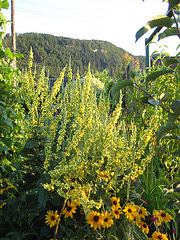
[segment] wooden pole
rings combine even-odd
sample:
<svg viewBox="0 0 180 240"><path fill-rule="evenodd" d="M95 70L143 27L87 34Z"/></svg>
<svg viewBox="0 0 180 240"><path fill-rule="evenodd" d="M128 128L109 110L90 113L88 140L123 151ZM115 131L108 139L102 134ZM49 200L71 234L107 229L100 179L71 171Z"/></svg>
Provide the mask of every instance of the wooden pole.
<svg viewBox="0 0 180 240"><path fill-rule="evenodd" d="M11 0L11 29L12 45L12 52L15 53L16 51L16 42L15 27L15 0ZM13 68L16 68L16 57L14 57L13 62Z"/></svg>

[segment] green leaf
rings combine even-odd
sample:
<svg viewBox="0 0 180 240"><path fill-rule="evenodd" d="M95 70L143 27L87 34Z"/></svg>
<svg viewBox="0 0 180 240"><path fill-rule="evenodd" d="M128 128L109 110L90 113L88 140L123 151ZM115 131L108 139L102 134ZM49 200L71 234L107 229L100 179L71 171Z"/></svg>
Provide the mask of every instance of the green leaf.
<svg viewBox="0 0 180 240"><path fill-rule="evenodd" d="M177 109L176 109L174 113L170 113L168 116L169 123L173 124L176 119L180 116L180 103Z"/></svg>
<svg viewBox="0 0 180 240"><path fill-rule="evenodd" d="M125 80L121 80L117 82L116 83L113 87L112 86L111 92L113 96L114 98L118 92L119 93L120 90L125 87L132 86L133 86L133 81L129 79L123 79Z"/></svg>
<svg viewBox="0 0 180 240"><path fill-rule="evenodd" d="M173 64L178 64L179 63L178 59L174 58L165 58L162 60L165 66L167 67Z"/></svg>
<svg viewBox="0 0 180 240"><path fill-rule="evenodd" d="M32 139L28 139L26 142L25 146L23 147L26 149L28 149L33 148L38 146L38 142L36 140Z"/></svg>
<svg viewBox="0 0 180 240"><path fill-rule="evenodd" d="M180 100L176 100L172 102L174 103L171 104L171 108L174 112L179 108L180 104Z"/></svg>
<svg viewBox="0 0 180 240"><path fill-rule="evenodd" d="M167 37L177 35L178 33L177 28L176 27L173 27L169 28L165 30L161 33L158 35L158 41L159 41Z"/></svg>
<svg viewBox="0 0 180 240"><path fill-rule="evenodd" d="M170 184L168 179L164 177L160 177L162 178L159 178L159 181L167 187L170 185L168 184Z"/></svg>
<svg viewBox="0 0 180 240"><path fill-rule="evenodd" d="M169 9L168 7L169 10L175 7L179 4L180 4L180 0L168 0L169 4Z"/></svg>
<svg viewBox="0 0 180 240"><path fill-rule="evenodd" d="M22 54L14 53L13 52L13 56L17 57L15 58L20 58L24 57Z"/></svg>
<svg viewBox="0 0 180 240"><path fill-rule="evenodd" d="M157 70L156 71L151 73L151 72L147 75L146 80L147 83L154 81L155 79L165 74L167 74L173 72L173 70L171 69L167 69L166 68Z"/></svg>
<svg viewBox="0 0 180 240"><path fill-rule="evenodd" d="M146 26L143 27L137 31L136 36L136 41L144 35L144 34L150 30L155 27L164 27L164 26L168 28L170 28L172 25L174 21L174 20L168 17L168 16L163 15L159 15L155 17L150 20L146 25Z"/></svg>
<svg viewBox="0 0 180 240"><path fill-rule="evenodd" d="M5 53L0 47L0 57L1 59L5 57Z"/></svg>
<svg viewBox="0 0 180 240"><path fill-rule="evenodd" d="M161 103L160 102L153 99L149 99L148 102L152 105L162 106L161 105Z"/></svg>
<svg viewBox="0 0 180 240"><path fill-rule="evenodd" d="M14 57L12 52L11 52L9 47L8 47L5 53L7 54L8 58L13 59Z"/></svg>
<svg viewBox="0 0 180 240"><path fill-rule="evenodd" d="M129 70L129 75L131 78L135 78L136 76L136 72L131 70L130 72Z"/></svg>
<svg viewBox="0 0 180 240"><path fill-rule="evenodd" d="M9 2L5 0L6 1L1 1L0 4L0 8L8 9L9 7Z"/></svg>
<svg viewBox="0 0 180 240"><path fill-rule="evenodd" d="M178 126L176 125L168 124L164 127L161 127L158 132L157 135L157 139L156 140L158 144L159 142L159 141L164 135L170 131L178 128Z"/></svg>
<svg viewBox="0 0 180 240"><path fill-rule="evenodd" d="M38 198L39 204L40 209L41 207L45 208L46 207L46 203L48 200L48 194L44 189L40 189L39 192Z"/></svg>

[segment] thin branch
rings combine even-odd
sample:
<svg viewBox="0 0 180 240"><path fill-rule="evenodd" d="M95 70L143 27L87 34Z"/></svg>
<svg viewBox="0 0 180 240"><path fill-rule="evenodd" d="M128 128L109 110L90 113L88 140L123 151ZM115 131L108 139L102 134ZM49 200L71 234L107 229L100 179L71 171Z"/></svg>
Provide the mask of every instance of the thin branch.
<svg viewBox="0 0 180 240"><path fill-rule="evenodd" d="M56 226L55 234L54 235L54 240L56 239L56 237L58 230L60 219L62 215L64 209L67 201L67 199L65 199L64 202L63 206L59 215L58 218Z"/></svg>

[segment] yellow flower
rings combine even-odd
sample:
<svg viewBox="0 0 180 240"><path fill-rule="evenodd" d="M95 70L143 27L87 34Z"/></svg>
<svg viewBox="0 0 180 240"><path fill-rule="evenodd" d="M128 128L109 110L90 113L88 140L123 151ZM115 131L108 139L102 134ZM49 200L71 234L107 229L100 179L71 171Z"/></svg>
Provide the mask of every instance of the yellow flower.
<svg viewBox="0 0 180 240"><path fill-rule="evenodd" d="M102 225L104 228L108 228L112 226L114 224L112 219L113 217L111 214L106 211L105 213L102 213L103 218Z"/></svg>
<svg viewBox="0 0 180 240"><path fill-rule="evenodd" d="M5 204L6 206L6 203L2 203L0 206L1 209Z"/></svg>
<svg viewBox="0 0 180 240"><path fill-rule="evenodd" d="M138 215L133 217L135 218L132 220L134 225L135 223L138 227L141 222L141 217Z"/></svg>
<svg viewBox="0 0 180 240"><path fill-rule="evenodd" d="M87 221L87 223L91 225L90 227L92 228L93 226L96 231L97 228L101 229L102 224L103 220L103 218L101 214L97 212L92 210L88 216L86 217Z"/></svg>
<svg viewBox="0 0 180 240"><path fill-rule="evenodd" d="M142 231L146 233L147 235L149 233L149 229L148 225L144 222L141 222L140 226Z"/></svg>
<svg viewBox="0 0 180 240"><path fill-rule="evenodd" d="M121 218L120 217L120 214L122 214L121 207L117 208L114 206L111 207L112 211L111 212L112 216L116 218L117 219Z"/></svg>
<svg viewBox="0 0 180 240"><path fill-rule="evenodd" d="M164 211L160 210L161 211L155 210L153 214L153 217L158 218L158 220L156 220L156 223L158 226L162 224L163 221L167 223L168 222L172 220L172 218L169 214Z"/></svg>
<svg viewBox="0 0 180 240"><path fill-rule="evenodd" d="M144 219L145 219L145 216L148 216L147 211L144 207L140 207L136 205L134 206L136 210L138 215Z"/></svg>
<svg viewBox="0 0 180 240"><path fill-rule="evenodd" d="M47 212L47 215L45 215L45 221L46 219L45 223L48 225L50 225L50 227L54 227L52 226L56 225L58 218L59 214L58 216L58 211L57 210L54 212L50 210Z"/></svg>
<svg viewBox="0 0 180 240"><path fill-rule="evenodd" d="M152 240L168 240L168 239L165 234L155 231L152 235L153 236L149 239Z"/></svg>
<svg viewBox="0 0 180 240"><path fill-rule="evenodd" d="M65 218L69 217L69 215L72 219L73 217L73 213L76 213L75 209L76 210L77 209L76 205L72 202L67 201L69 202L67 202L67 207L64 209L63 214L65 214Z"/></svg>
<svg viewBox="0 0 180 240"><path fill-rule="evenodd" d="M133 221L137 214L136 209L132 204L127 203L124 209L123 210L123 211L128 219L129 221Z"/></svg>
<svg viewBox="0 0 180 240"><path fill-rule="evenodd" d="M116 207L116 208L120 207L119 201L120 203L120 198L112 197L111 198L112 205ZM111 206L111 208L112 208L112 207Z"/></svg>

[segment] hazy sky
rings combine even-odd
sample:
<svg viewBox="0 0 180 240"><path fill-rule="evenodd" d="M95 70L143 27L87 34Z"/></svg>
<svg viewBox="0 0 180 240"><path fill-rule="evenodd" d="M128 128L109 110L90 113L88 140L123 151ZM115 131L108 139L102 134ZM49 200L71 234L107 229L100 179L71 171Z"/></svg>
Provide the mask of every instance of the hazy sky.
<svg viewBox="0 0 180 240"><path fill-rule="evenodd" d="M162 0L145 0L144 2L141 0L89 0L91 1L83 0L15 0L15 28L17 33L33 32L38 33L46 33L58 36L69 37L77 39L86 39L90 40L92 39L108 41L118 46L135 55L145 55L145 38L151 34L147 34L136 43L135 42L135 33L153 17L157 15L166 13L168 7L167 3L162 3ZM160 41L158 45L166 44L169 48L163 48L167 52L168 52L174 56L176 48L180 42L177 37L171 37L164 41ZM151 43L150 51L159 50L159 46ZM10 21L11 16L10 9L3 12ZM10 24L7 31L10 31Z"/></svg>

